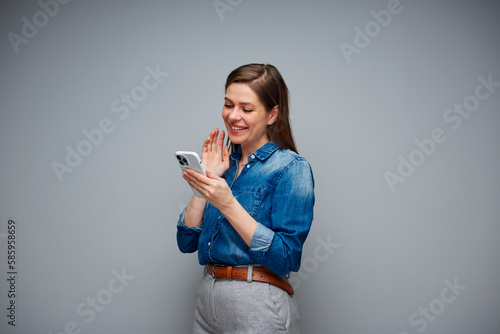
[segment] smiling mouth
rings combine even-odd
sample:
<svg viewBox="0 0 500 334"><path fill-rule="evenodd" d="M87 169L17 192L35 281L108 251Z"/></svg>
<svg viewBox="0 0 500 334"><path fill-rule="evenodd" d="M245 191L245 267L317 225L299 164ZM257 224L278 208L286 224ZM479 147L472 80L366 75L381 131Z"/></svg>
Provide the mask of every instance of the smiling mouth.
<svg viewBox="0 0 500 334"><path fill-rule="evenodd" d="M244 127L238 127L230 125L230 128L233 130L237 130L235 131L239 130L243 130L248 128Z"/></svg>

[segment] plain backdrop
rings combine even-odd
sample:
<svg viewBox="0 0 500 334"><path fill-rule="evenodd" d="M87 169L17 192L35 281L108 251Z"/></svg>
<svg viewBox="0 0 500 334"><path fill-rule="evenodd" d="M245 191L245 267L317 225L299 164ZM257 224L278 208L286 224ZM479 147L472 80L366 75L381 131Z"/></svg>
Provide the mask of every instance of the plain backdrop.
<svg viewBox="0 0 500 334"><path fill-rule="evenodd" d="M104 1L6 0L0 7L0 333L190 333L197 287L203 272L195 254L180 254L175 239L177 218L191 195L172 154L177 150L201 151L202 142L213 128L224 126L221 117L225 78L234 67L253 62L274 64L281 72L291 92L291 119L298 150L312 165L316 183L315 219L303 252L301 271L292 275L301 316L301 333L378 334L450 333L459 334L494 334L500 332L500 177L500 39L499 1L324 1L274 0ZM15 297L9 296L8 235L9 220L15 221ZM15 301L15 326L8 325L11 301Z"/></svg>

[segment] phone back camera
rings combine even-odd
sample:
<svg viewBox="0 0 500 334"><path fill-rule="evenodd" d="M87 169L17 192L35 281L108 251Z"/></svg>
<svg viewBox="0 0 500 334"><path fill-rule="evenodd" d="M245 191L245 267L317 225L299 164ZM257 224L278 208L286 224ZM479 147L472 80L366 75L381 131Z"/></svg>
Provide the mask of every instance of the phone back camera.
<svg viewBox="0 0 500 334"><path fill-rule="evenodd" d="M185 166L189 166L188 160L187 160L185 156L180 155L176 155L176 157L178 160L180 165Z"/></svg>

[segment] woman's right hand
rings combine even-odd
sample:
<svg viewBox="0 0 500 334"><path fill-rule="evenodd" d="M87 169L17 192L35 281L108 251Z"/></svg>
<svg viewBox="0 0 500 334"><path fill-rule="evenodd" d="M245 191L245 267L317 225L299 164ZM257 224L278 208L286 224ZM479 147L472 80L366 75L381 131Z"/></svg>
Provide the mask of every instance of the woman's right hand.
<svg viewBox="0 0 500 334"><path fill-rule="evenodd" d="M202 156L201 158L205 168L209 170L218 176L221 177L229 167L229 154L227 145L224 146L225 131L221 131L220 138L218 138L219 134L219 129L214 129L216 130L212 130L209 136L204 142L202 150Z"/></svg>

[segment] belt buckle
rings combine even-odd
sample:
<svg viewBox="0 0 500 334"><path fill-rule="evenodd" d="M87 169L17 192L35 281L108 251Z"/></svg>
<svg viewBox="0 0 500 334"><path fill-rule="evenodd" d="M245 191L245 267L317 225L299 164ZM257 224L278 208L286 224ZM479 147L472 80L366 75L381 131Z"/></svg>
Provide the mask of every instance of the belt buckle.
<svg viewBox="0 0 500 334"><path fill-rule="evenodd" d="M218 264L212 264L212 269L211 273L208 273L214 278L216 278L215 273L216 266L217 267L224 267L224 265Z"/></svg>

